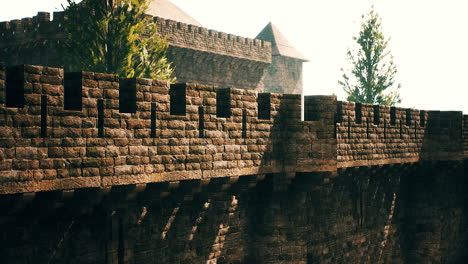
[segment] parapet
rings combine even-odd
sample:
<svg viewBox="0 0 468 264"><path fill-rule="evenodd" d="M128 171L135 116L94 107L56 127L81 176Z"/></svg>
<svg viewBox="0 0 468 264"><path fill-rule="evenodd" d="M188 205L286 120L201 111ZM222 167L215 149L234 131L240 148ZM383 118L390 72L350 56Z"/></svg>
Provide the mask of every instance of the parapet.
<svg viewBox="0 0 468 264"><path fill-rule="evenodd" d="M0 22L0 34L2 37L4 43L0 43L1 46L5 46L8 42L13 40L30 39L41 37L53 37L54 35L49 36L47 35L38 35L44 33L52 33L59 30L61 20L59 19L51 21L50 13L44 12L39 12L36 16L28 18L19 19L8 21ZM56 16L59 17L60 13Z"/></svg>
<svg viewBox="0 0 468 264"><path fill-rule="evenodd" d="M338 160L344 167L351 166L376 165L400 161L413 161L437 159L461 159L463 155L462 132L462 112L442 111L429 111L369 104L339 101L337 107L335 132L338 142Z"/></svg>
<svg viewBox="0 0 468 264"><path fill-rule="evenodd" d="M158 33L167 37L171 46L191 49L244 59L267 63L271 63L271 43L266 41L245 38L196 26L157 17L154 17L154 21L158 26ZM56 41L64 38L61 27L64 20L64 12L54 12L52 21L50 13L43 12L39 12L37 16L4 22L0 22L0 35L4 41L0 41L0 47L12 46L16 43L24 44L25 42Z"/></svg>
<svg viewBox="0 0 468 264"><path fill-rule="evenodd" d="M208 178L294 171L299 167L305 171L336 171L335 150L332 135L333 119L308 122L301 121L301 95L261 94L250 90L234 89L218 89L212 86L184 83L171 85L166 82L147 79L119 79L116 75L86 72L66 73L62 69L27 65L5 67L0 65L0 124L0 193L13 193L108 186ZM312 149L320 149L320 153L314 157Z"/></svg>
<svg viewBox="0 0 468 264"><path fill-rule="evenodd" d="M62 69L27 65L6 67L0 63L0 194L43 191L110 186L262 174L266 173L333 172L338 168L416 162L430 160L460 160L464 159L463 117L461 112L426 111L337 101L335 96L305 96L305 120L301 121L301 95L260 93L250 90L223 88L188 83L172 84L162 81L146 79L119 79L116 75L87 72L66 72Z"/></svg>
<svg viewBox="0 0 468 264"><path fill-rule="evenodd" d="M186 24L158 17L153 17L158 26L158 32L164 36L167 36L172 46L176 46L184 48L188 48L201 51L209 52L251 60L269 63L271 62L271 43L266 41L246 38L193 25Z"/></svg>

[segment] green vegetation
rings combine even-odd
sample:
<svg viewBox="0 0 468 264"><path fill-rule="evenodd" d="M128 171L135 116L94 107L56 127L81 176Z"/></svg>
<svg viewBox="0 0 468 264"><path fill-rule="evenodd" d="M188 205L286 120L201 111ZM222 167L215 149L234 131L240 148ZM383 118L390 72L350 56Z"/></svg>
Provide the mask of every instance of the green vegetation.
<svg viewBox="0 0 468 264"><path fill-rule="evenodd" d="M348 74L342 69L342 80L338 81L348 96L346 100L357 102L375 104L394 105L402 102L399 93L400 84L395 85L395 77L397 72L397 68L389 51L387 52L388 40L384 38L381 29L381 20L378 15L373 10L366 16L363 15L363 20L358 37L352 37L358 43L358 49L353 51L348 50L347 57L353 67Z"/></svg>
<svg viewBox="0 0 468 264"><path fill-rule="evenodd" d="M135 77L150 78L174 82L175 78L171 77L173 70L165 55L168 47L168 41L158 35L156 25L151 18L144 14L148 6L146 0L85 0L79 4L72 0L67 0L69 6L64 10L67 18L64 28L67 35L65 46L65 65L72 65L72 69L108 73L116 74L123 78L130 78Z"/></svg>

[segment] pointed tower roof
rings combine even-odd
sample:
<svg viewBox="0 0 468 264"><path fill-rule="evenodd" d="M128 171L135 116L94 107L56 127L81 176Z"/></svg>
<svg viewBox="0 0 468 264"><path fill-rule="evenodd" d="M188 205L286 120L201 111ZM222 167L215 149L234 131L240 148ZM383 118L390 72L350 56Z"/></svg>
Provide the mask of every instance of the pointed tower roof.
<svg viewBox="0 0 468 264"><path fill-rule="evenodd" d="M257 35L256 39L264 40L272 43L272 55L278 55L298 59L304 61L308 61L308 59L298 51L293 46L275 26L271 22Z"/></svg>
<svg viewBox="0 0 468 264"><path fill-rule="evenodd" d="M192 25L201 26L201 24L196 20L170 1L168 0L149 0L149 7L146 13L150 15L164 18Z"/></svg>

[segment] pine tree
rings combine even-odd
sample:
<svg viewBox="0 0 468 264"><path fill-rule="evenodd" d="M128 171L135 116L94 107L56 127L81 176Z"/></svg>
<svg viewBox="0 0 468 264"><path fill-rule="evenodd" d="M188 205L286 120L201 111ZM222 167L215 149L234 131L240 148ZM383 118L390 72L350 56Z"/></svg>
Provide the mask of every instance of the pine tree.
<svg viewBox="0 0 468 264"><path fill-rule="evenodd" d="M66 34L65 49L65 62L71 69L116 74L122 78L143 77L175 82L175 78L171 77L173 70L166 57L166 51L168 47L167 39L158 35L156 25L145 12L148 7L147 0L85 0L78 4L74 0L67 0L68 6L65 10L66 20L64 24L64 29Z"/></svg>
<svg viewBox="0 0 468 264"><path fill-rule="evenodd" d="M395 77L397 72L397 68L389 51L387 51L388 41L384 38L381 28L381 20L376 12L372 11L366 16L362 17L363 21L361 25L361 29L358 37L352 37L358 45L358 49L354 51L348 50L347 55L347 59L351 62L352 68L349 74L342 69L343 74L342 79L338 82L347 94L347 100L357 102L375 104L394 105L402 102L399 93L400 84L395 85Z"/></svg>

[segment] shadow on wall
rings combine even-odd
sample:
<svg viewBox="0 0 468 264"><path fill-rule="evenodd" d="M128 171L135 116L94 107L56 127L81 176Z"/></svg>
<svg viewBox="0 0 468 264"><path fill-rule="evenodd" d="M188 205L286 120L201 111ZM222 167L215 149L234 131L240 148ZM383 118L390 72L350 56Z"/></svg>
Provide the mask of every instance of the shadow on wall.
<svg viewBox="0 0 468 264"><path fill-rule="evenodd" d="M346 111L359 113L341 127L335 123L336 97L328 96L306 98L305 121L301 122L300 95L279 95L261 94L255 97L251 91L236 90L235 94L229 89L218 92L211 87L204 89L209 98L199 98L200 91L186 89L187 85L175 85L169 90L167 86L153 88L164 91L156 96L165 120L156 119L156 103L147 101L139 112L144 114L138 129L132 130L118 122L112 123L118 129L111 129L104 119L114 115L121 119L120 113L135 113L145 98L136 96L136 91L145 80L132 80L118 93L105 93L113 99L99 98L99 86L85 91L96 95L86 113L94 113L91 125L87 129L96 142L106 142L103 137L142 137L153 141L158 136L172 139L167 142L177 142L187 135L194 144L212 144L211 150L220 160L207 160L207 168L188 171L187 177L202 171L202 179L177 181L140 186L134 184L112 188L76 190L71 201L66 201L64 192L38 193L32 203L19 203L15 194L1 201L3 207L0 225L5 232L1 239L0 260L4 262L91 263L101 259L103 263L151 263L156 260L165 263L179 262L258 263L271 261L351 263L369 262L376 263L398 254L390 253L396 245L393 219L402 217L404 195L398 192L400 172L408 169L396 165L394 170L382 169L377 165L357 169L355 173L341 172L336 176L337 142L349 148L339 149L338 157L356 161L377 161L386 155L390 158L415 157L421 154L423 158L440 160L461 152L461 131L459 113L447 113L442 120L429 113L429 127L420 144L422 126L417 127L407 110L382 108L387 116L382 124L371 124L370 116L380 112L363 105ZM440 187L434 186L435 191L440 190L439 201L449 197L446 205L434 202L424 186L418 187L420 176L406 191L412 194L410 204L439 211L446 219L440 222L430 209L417 211L404 228L415 228L406 233L408 244L417 241L409 250L416 260L420 251L432 251L433 244L437 244L437 253L452 250L450 245L431 243L424 224L427 219L446 229L436 232L442 236L465 228L463 203L462 181L451 182L453 176L461 172L442 174L442 170L453 165L440 163ZM60 126L47 129L47 122L57 113L47 111L48 100L61 104L59 89L54 96L37 95L35 137L56 133L59 139L64 133ZM215 173L236 171L241 164L248 171L259 171L267 174L265 181L249 192L244 191L256 183L257 175L206 179L211 171L218 169ZM202 162L166 150L168 167ZM79 110L85 105L69 96L82 97L65 88L65 110ZM7 101L17 107L25 103L18 94L8 92ZM82 75L76 82L66 73L65 82L81 91ZM8 85L23 87L24 80L8 78ZM234 105L230 120L231 109L219 106L214 93L228 105ZM92 161L91 168L79 167L84 171L102 173ZM139 160L124 152L122 162ZM449 236L464 245L461 230L458 236ZM385 153L378 153L382 137L382 128ZM387 119L396 121L396 114L400 123L386 126ZM183 129L168 129L169 119L176 121L170 124ZM107 75L113 80L112 89L122 84ZM62 78L52 78L58 88ZM216 135L224 137L218 144L206 140L220 140ZM12 71L6 73L14 76L24 74ZM53 111L62 111L62 105L57 105ZM66 131L82 130L79 125ZM191 133L184 134L187 124ZM126 176L110 174L106 181L115 176ZM218 121L219 114L227 117ZM452 189L457 197L449 196ZM127 115L126 120L138 117ZM362 114L361 109L372 109ZM49 124L59 126L58 121ZM26 87L36 87L30 83Z"/></svg>
<svg viewBox="0 0 468 264"><path fill-rule="evenodd" d="M3 216L0 225L2 232L0 260L4 263L161 263L204 263L209 260L218 263L240 263L249 250L248 242L249 236L245 229L250 218L248 214L249 200L246 190L236 191L236 187L227 192L225 189L228 182L221 178L213 180L204 187L198 181L188 181L177 183L181 186L162 186L158 184L150 184L144 192L132 198L136 190L128 186L113 188L109 194L103 196L99 190L82 189L64 207L54 208L61 199L49 193L41 194L19 214L12 214L7 222ZM5 204L2 209L16 209Z"/></svg>

